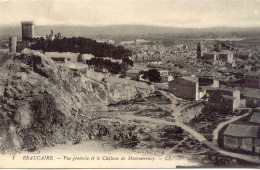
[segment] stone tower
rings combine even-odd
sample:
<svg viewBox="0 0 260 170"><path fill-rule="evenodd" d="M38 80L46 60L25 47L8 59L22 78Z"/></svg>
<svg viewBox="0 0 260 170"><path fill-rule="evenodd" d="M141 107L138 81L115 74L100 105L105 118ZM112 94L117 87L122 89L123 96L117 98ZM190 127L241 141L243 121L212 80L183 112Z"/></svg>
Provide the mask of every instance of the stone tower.
<svg viewBox="0 0 260 170"><path fill-rule="evenodd" d="M201 58L203 55L205 51L206 53L206 50L204 42L202 42L200 41L197 45L197 58Z"/></svg>
<svg viewBox="0 0 260 170"><path fill-rule="evenodd" d="M16 51L17 45L17 37L10 37L9 40L9 52L16 53L17 49Z"/></svg>
<svg viewBox="0 0 260 170"><path fill-rule="evenodd" d="M28 41L28 40L30 41L34 36L34 22L32 21L23 21L22 23L21 21L22 29L22 41Z"/></svg>

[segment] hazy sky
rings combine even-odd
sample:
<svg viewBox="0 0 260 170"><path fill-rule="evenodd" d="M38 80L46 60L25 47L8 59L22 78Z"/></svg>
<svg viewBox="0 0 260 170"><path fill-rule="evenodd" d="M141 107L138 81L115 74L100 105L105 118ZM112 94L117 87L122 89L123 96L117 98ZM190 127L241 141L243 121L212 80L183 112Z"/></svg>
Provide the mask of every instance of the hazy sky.
<svg viewBox="0 0 260 170"><path fill-rule="evenodd" d="M20 24L20 21L25 20L34 20L37 25L49 25L62 24L79 25L96 26L117 25L128 24L149 25L179 27L204 27L227 26L236 26L243 27L260 26L260 0L36 0L0 0L0 25L5 24Z"/></svg>

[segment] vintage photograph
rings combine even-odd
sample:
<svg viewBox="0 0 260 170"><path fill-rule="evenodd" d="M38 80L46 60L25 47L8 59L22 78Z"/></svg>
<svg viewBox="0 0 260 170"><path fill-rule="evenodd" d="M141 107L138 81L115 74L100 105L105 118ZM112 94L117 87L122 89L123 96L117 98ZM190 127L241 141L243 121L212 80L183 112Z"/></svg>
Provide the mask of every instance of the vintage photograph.
<svg viewBox="0 0 260 170"><path fill-rule="evenodd" d="M260 168L260 0L22 0L0 0L0 168Z"/></svg>

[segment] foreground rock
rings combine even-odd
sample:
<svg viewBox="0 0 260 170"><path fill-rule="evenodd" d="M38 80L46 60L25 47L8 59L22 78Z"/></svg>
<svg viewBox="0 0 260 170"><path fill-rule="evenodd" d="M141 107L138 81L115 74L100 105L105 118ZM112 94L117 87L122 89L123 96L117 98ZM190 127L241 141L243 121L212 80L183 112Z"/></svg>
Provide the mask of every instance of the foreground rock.
<svg viewBox="0 0 260 170"><path fill-rule="evenodd" d="M43 146L48 146L60 143L64 143L69 140L73 140L76 144L83 138L97 138L98 135L106 135L109 131L104 127L95 122L99 118L101 114L106 114L108 104L122 100L129 100L139 94L135 87L128 86L114 87L103 82L100 82L89 78L84 75L80 75L63 66L57 64L41 53L25 49L21 54L13 55L6 53L2 53L0 59L0 137L1 150L4 152L16 152L22 149L29 150L33 150L38 147Z"/></svg>

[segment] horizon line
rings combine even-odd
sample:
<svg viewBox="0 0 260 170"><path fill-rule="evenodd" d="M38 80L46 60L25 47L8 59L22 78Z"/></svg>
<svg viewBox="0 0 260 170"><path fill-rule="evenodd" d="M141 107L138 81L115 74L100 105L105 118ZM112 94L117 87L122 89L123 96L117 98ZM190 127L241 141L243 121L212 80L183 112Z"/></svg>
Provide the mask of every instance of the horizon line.
<svg viewBox="0 0 260 170"><path fill-rule="evenodd" d="M245 29L256 28L260 28L260 25L256 26L240 26L222 25L218 26L202 27L194 27L176 26L166 26L162 25L142 24L118 24L104 25L100 24L96 25L90 25L72 24L37 24L36 22L35 26L67 26L84 27L102 28L108 27L119 26L136 26L153 27L171 28L174 29L206 29L223 28L232 28ZM21 25L19 24L0 24L0 27L7 27L11 26L14 27L18 27ZM20 24L22 22L21 20Z"/></svg>

